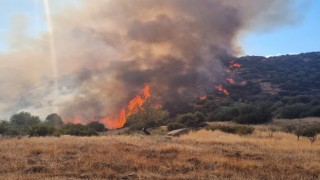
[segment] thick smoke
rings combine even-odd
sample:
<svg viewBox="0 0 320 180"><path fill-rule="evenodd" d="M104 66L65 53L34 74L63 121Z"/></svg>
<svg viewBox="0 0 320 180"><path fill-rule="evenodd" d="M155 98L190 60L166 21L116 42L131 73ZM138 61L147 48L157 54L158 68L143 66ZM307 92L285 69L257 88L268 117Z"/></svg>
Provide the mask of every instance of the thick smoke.
<svg viewBox="0 0 320 180"><path fill-rule="evenodd" d="M269 30L280 25L293 24L297 19L297 4L291 0L142 0L92 0L81 1L81 5L76 8L67 8L57 14L54 18L54 37L56 44L57 62L59 78L59 95L55 96L52 92L53 83L50 66L49 48L46 35L30 41L30 45L11 52L0 54L0 90L0 111L10 113L20 110L28 110L40 114L49 112L52 106L58 107L61 115L68 119L80 118L82 122L101 117L115 117L124 106L148 83L151 87L151 92L155 101L159 102L170 110L175 111L185 105L188 100L214 87L214 83L218 82L224 71L221 61L241 53L241 49L236 41L241 33L250 30Z"/></svg>

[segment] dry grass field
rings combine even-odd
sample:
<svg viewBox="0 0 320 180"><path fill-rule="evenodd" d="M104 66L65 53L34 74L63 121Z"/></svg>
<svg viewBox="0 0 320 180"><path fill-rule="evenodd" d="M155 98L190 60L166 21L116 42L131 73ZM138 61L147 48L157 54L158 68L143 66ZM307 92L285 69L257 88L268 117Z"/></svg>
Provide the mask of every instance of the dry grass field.
<svg viewBox="0 0 320 180"><path fill-rule="evenodd" d="M114 135L95 137L75 137L65 136L58 138L49 137L41 138L0 139L0 179L287 179L320 179L320 141L311 144L307 138L303 138L297 141L295 136L280 132L275 132L271 138L268 132L256 131L250 136L241 136L223 133L218 131L214 132L203 130L176 138L167 138L163 136L121 135Z"/></svg>

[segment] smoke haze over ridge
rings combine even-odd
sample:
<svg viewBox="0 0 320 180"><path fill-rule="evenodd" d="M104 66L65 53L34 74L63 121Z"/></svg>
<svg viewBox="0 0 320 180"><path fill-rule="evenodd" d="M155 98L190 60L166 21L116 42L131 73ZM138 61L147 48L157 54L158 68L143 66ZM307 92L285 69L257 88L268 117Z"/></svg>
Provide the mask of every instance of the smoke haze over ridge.
<svg viewBox="0 0 320 180"><path fill-rule="evenodd" d="M276 0L141 0L94 0L90 1L81 1L81 5L76 8L69 7L59 11L53 18L54 35L56 50L59 83L58 96L53 96L53 83L48 44L48 34L44 34L36 39L24 38L20 28L18 32L12 31L10 38L12 42L18 42L18 46L14 51L0 53L0 111L4 117L9 117L12 113L23 110L29 111L43 116L51 112L51 106L58 107L61 115L68 119L80 116L84 122L93 117L113 117L117 115L120 109L128 103L146 83L150 85L153 97L167 108L179 107L191 98L204 92L209 88L214 88L213 84L221 79L224 69L221 61L226 58L241 54L241 48L237 43L237 39L242 32L253 31L271 30L280 26L297 22L302 12L297 3L303 3L307 1Z"/></svg>

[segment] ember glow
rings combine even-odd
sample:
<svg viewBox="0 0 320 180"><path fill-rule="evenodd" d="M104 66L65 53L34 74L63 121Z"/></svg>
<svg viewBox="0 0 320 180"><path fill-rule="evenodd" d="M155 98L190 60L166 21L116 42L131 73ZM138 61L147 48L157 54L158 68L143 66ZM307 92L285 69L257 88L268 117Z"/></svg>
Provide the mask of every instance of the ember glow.
<svg viewBox="0 0 320 180"><path fill-rule="evenodd" d="M241 67L241 65L240 64L235 62L231 62L229 66L231 69L240 69Z"/></svg>
<svg viewBox="0 0 320 180"><path fill-rule="evenodd" d="M202 100L206 100L207 98L207 97L203 95L204 96L200 96L199 99Z"/></svg>
<svg viewBox="0 0 320 180"><path fill-rule="evenodd" d="M218 85L217 87L216 85L216 90L220 92L222 92L227 96L231 95L230 94L229 91L222 86L223 85Z"/></svg>
<svg viewBox="0 0 320 180"><path fill-rule="evenodd" d="M231 78L228 78L226 79L228 83L233 84L236 82Z"/></svg>

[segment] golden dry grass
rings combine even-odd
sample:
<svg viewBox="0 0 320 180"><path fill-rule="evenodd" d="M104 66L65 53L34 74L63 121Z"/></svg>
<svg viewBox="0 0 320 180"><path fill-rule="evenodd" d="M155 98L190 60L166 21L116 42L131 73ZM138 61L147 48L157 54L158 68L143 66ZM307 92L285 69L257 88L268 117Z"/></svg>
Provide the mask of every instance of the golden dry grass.
<svg viewBox="0 0 320 180"><path fill-rule="evenodd" d="M320 179L320 144L319 140L312 145L307 138L297 141L293 135L277 132L271 138L267 132L258 131L249 136L242 136L227 134L217 131L213 132L202 130L177 138L169 139L162 136L126 136L122 135L97 137L74 137L66 136L59 138L37 138L7 139L0 139L0 179Z"/></svg>

